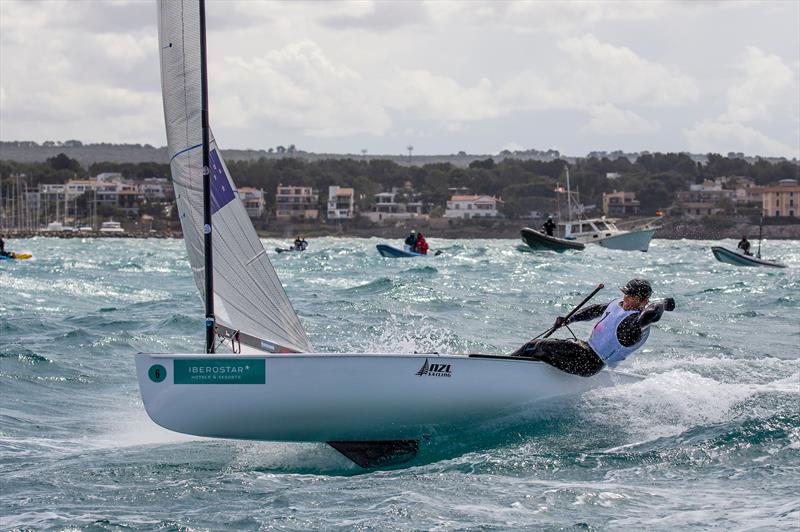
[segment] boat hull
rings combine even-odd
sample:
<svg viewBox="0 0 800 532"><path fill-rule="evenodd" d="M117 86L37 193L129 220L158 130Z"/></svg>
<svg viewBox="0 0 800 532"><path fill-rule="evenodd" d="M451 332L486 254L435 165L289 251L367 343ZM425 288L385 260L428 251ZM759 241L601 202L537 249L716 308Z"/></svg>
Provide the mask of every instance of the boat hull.
<svg viewBox="0 0 800 532"><path fill-rule="evenodd" d="M569 250L584 250L585 244L572 240L567 240L553 237L529 228L523 228L521 231L521 236L524 243L533 250L546 250L559 252L563 252Z"/></svg>
<svg viewBox="0 0 800 532"><path fill-rule="evenodd" d="M381 256L389 258L400 258L419 257L423 257L428 256L418 253L405 251L394 247L389 245L382 244L378 244L376 247Z"/></svg>
<svg viewBox="0 0 800 532"><path fill-rule="evenodd" d="M786 268L786 265L776 262L768 261L751 256L747 256L720 246L713 246L711 249L714 256L718 261L729 264L739 266L756 267L761 266L781 268Z"/></svg>
<svg viewBox="0 0 800 532"><path fill-rule="evenodd" d="M648 251L650 243L657 229L645 229L647 230L632 231L605 237L587 237L580 240L584 242L596 244L608 249L632 251Z"/></svg>
<svg viewBox="0 0 800 532"><path fill-rule="evenodd" d="M153 421L167 429L197 436L277 441L326 442L330 441L413 440L447 426L461 426L515 414L536 414L537 405L559 397L579 394L593 388L635 382L642 377L606 370L590 378L568 375L541 362L507 357L448 355L315 354L250 355L139 354L136 358L137 376L146 411Z"/></svg>

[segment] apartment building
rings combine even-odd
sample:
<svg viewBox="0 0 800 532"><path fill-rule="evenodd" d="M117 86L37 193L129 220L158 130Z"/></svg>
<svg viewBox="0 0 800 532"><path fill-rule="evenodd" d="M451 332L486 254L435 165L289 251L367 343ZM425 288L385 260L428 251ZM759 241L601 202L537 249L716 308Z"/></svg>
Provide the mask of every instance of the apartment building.
<svg viewBox="0 0 800 532"><path fill-rule="evenodd" d="M294 186L286 186L280 185L277 188L275 212L277 221L286 221L294 219L301 220L316 220L319 215L319 194L317 190L310 187Z"/></svg>
<svg viewBox="0 0 800 532"><path fill-rule="evenodd" d="M796 180L792 179L783 179L777 184L762 188L762 212L765 217L798 217L798 200L800 200L800 186Z"/></svg>
<svg viewBox="0 0 800 532"><path fill-rule="evenodd" d="M258 189L251 187L241 187L236 191L239 198L242 202L248 215L252 219L260 219L264 217L265 213L265 207L266 203L263 189Z"/></svg>
<svg viewBox="0 0 800 532"><path fill-rule="evenodd" d="M328 220L335 220L352 219L354 216L354 189L335 186L329 186L328 200L327 205L327 216Z"/></svg>
<svg viewBox="0 0 800 532"><path fill-rule="evenodd" d="M608 216L620 216L635 215L639 214L640 208L640 203L636 198L636 194L632 192L614 190L612 193L604 193L602 196L602 205L603 213Z"/></svg>

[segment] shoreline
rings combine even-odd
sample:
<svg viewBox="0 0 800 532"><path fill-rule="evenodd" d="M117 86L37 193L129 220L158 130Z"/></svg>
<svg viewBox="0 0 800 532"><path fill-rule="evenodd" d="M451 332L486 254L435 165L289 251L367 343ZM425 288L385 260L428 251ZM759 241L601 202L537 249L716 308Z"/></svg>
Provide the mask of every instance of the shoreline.
<svg viewBox="0 0 800 532"><path fill-rule="evenodd" d="M384 238L388 240L403 239L412 228L422 232L430 238L450 240L463 239L519 239L519 230L526 226L523 221L496 221L489 223L439 227L433 227L430 222L416 223L399 223L395 225L364 228L313 224L289 224L258 229L257 233L260 238L291 239L300 234L308 238L332 237L349 238ZM725 227L715 227L711 225L696 223L668 223L658 229L653 238L665 240L709 240L738 239L745 235L752 240L758 238L759 226L747 223L740 223ZM5 240L27 239L37 237L62 238L150 238L163 239L167 238L182 239L182 232L173 230L146 232L105 233L97 232L37 232L31 231L3 232ZM800 224L763 226L763 238L775 240L800 240Z"/></svg>

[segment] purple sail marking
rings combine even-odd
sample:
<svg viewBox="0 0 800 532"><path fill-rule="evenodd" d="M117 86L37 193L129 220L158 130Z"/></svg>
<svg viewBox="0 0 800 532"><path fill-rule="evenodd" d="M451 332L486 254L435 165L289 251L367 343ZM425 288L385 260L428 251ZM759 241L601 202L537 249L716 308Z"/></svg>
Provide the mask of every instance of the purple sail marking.
<svg viewBox="0 0 800 532"><path fill-rule="evenodd" d="M209 155L211 172L210 177L211 204L212 214L215 213L235 198L235 191L228 179L225 173L222 163L216 150L211 150Z"/></svg>

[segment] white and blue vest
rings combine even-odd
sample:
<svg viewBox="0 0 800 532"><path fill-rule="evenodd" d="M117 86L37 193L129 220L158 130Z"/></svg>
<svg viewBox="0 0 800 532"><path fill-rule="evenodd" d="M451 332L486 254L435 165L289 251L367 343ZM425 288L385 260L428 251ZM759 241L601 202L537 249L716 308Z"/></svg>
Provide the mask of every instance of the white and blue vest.
<svg viewBox="0 0 800 532"><path fill-rule="evenodd" d="M643 345L649 336L650 328L646 325L642 330L642 337L634 344L627 347L620 343L617 336L617 329L624 319L633 314L638 314L640 310L633 310L627 311L622 308L622 299L618 298L609 303L602 318L595 324L588 342L590 346L608 366L614 367L624 360L632 353Z"/></svg>

